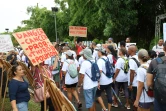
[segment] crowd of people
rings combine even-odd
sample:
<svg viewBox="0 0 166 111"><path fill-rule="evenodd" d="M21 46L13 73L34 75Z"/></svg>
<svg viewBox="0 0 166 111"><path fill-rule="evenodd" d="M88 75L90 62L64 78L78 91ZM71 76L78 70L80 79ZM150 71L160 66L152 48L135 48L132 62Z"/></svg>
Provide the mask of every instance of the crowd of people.
<svg viewBox="0 0 166 111"><path fill-rule="evenodd" d="M88 111L96 111L96 100L101 105L102 111L111 111L111 107L118 108L120 102L118 97L121 93L126 98L125 108L129 110L131 109L131 105L134 105L133 111L150 111L151 106L154 105L154 111L166 111L166 97L163 93L166 85L164 84L165 79L161 76L165 70L165 75L166 75L166 67L162 66L162 64L165 64L166 58L166 41L165 44L161 38L158 43L152 50L148 51L146 49L142 49L138 50L136 45L126 46L126 43L130 43L130 39L129 37L124 41L120 41L120 47L118 47L116 43L113 42L113 38L108 39L107 47L103 48L101 44L97 44L93 41L90 47L83 45L82 41L75 41L75 49L70 48L69 44L54 44L56 49L60 54L50 58L45 61L38 66L33 66L22 49L17 47L15 51L10 51L6 57L4 57L2 52L0 58L1 59L5 59L12 65L11 72L13 79L11 79L8 86L9 90L9 96L13 110L14 111L28 111L28 102L30 99L30 95L28 91L28 84L24 77L24 72L21 66L17 65L17 61L21 61L25 63L27 67L31 70L34 80L36 89L43 86L44 82L41 76L42 70L40 70L40 66L47 70L47 74L49 78L55 81L57 87L66 92L68 98L72 103L73 97L74 97L78 105L79 110L82 106L82 101L80 100L79 93L83 93L84 95L85 105ZM49 107L49 111L57 111L53 106L51 99L48 96L47 101L47 106ZM103 92L106 96L108 104L107 107L103 101L102 94ZM41 100L41 111L44 111L44 101ZM4 75L4 83L6 79ZM4 93L4 85L2 89ZM0 62L0 68L2 65ZM160 71L157 69L163 69Z"/></svg>

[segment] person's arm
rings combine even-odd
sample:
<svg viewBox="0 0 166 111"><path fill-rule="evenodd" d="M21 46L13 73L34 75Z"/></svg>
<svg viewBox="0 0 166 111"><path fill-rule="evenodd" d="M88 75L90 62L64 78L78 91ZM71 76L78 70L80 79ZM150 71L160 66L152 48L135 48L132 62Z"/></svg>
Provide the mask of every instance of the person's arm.
<svg viewBox="0 0 166 111"><path fill-rule="evenodd" d="M120 71L120 69L116 69L114 77L114 81L118 75Z"/></svg>
<svg viewBox="0 0 166 111"><path fill-rule="evenodd" d="M64 62L62 69L62 72L65 76L67 72L67 62Z"/></svg>
<svg viewBox="0 0 166 111"><path fill-rule="evenodd" d="M116 65L116 69L114 77L114 82L116 79L116 78L118 75L122 67L121 59L120 57L117 61Z"/></svg>
<svg viewBox="0 0 166 111"><path fill-rule="evenodd" d="M134 60L130 59L129 61L130 73L129 72L130 76L129 85L129 89L132 90L132 86L135 74L135 65L137 65Z"/></svg>
<svg viewBox="0 0 166 111"><path fill-rule="evenodd" d="M12 100L11 103L11 104L13 111L18 111L16 103L16 100Z"/></svg>
<svg viewBox="0 0 166 111"><path fill-rule="evenodd" d="M146 82L148 87L153 87L153 74L147 73L147 78Z"/></svg>
<svg viewBox="0 0 166 111"><path fill-rule="evenodd" d="M143 82L139 81L138 82L137 93L136 100L134 104L135 107L138 107L139 101L143 90L144 84Z"/></svg>
<svg viewBox="0 0 166 111"><path fill-rule="evenodd" d="M76 37L74 37L74 43L76 47L77 44Z"/></svg>

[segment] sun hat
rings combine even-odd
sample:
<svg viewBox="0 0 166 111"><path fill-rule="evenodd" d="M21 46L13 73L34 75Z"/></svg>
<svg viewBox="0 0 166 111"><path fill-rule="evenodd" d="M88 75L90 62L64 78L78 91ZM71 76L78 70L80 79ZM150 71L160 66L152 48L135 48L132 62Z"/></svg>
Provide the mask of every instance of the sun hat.
<svg viewBox="0 0 166 111"><path fill-rule="evenodd" d="M86 59L91 60L93 59L92 54L92 53L91 49L87 48L86 48L80 52L80 55L83 55Z"/></svg>
<svg viewBox="0 0 166 111"><path fill-rule="evenodd" d="M65 55L71 56L74 54L69 50L63 53L67 54Z"/></svg>
<svg viewBox="0 0 166 111"><path fill-rule="evenodd" d="M101 47L94 50L99 51L103 53L106 53L106 50L103 48Z"/></svg>
<svg viewBox="0 0 166 111"><path fill-rule="evenodd" d="M107 39L113 41L113 38L109 37L111 38Z"/></svg>

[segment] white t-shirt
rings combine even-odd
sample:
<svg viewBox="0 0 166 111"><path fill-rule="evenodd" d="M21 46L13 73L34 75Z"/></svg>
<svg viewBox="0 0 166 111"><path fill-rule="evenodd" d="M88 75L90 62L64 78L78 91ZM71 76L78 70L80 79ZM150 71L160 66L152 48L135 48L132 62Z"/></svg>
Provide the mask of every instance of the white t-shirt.
<svg viewBox="0 0 166 111"><path fill-rule="evenodd" d="M124 70L125 60L122 58L119 58L116 63L115 66L115 70L118 69L120 69L118 76L116 77L116 81L119 82L127 82L128 80L128 74L125 74L123 68ZM123 58L127 59L126 57Z"/></svg>
<svg viewBox="0 0 166 111"><path fill-rule="evenodd" d="M157 48L156 45L151 49L155 51L157 55L161 52L164 52L163 47L163 45L161 46L157 45Z"/></svg>
<svg viewBox="0 0 166 111"><path fill-rule="evenodd" d="M44 63L44 64L48 64L46 65L51 66L52 65L51 60L51 58L49 58L45 60Z"/></svg>
<svg viewBox="0 0 166 111"><path fill-rule="evenodd" d="M113 64L113 55L112 54L108 54L107 56L111 64Z"/></svg>
<svg viewBox="0 0 166 111"><path fill-rule="evenodd" d="M133 70L135 71L135 75L134 78L132 85L133 86L137 87L137 72L138 66L136 62L132 59L131 58L135 58L139 63L138 58L138 57L139 56L135 55L131 57L130 56L129 65L130 68L129 72L128 77L128 82L130 85L130 70Z"/></svg>
<svg viewBox="0 0 166 111"><path fill-rule="evenodd" d="M80 64L82 64L84 60L83 56L81 56L78 61L80 66L82 65Z"/></svg>
<svg viewBox="0 0 166 111"><path fill-rule="evenodd" d="M71 78L68 72L68 66L70 65L67 62L69 62L69 63L72 62L73 60L68 59L64 62L63 67L62 67L62 71L65 71L66 72L66 75L65 75L65 84L70 85L78 82L78 76L74 78ZM74 63L75 62L75 65L77 66L77 69L79 67L78 61L75 59ZM66 61L67 61L67 62Z"/></svg>
<svg viewBox="0 0 166 111"><path fill-rule="evenodd" d="M100 85L107 85L113 82L112 78L109 78L104 73L106 73L105 61L102 58L104 58L105 60L107 60L107 57L106 56L101 57L100 59L98 59L97 64L99 68L99 70L102 70L102 73L100 78ZM103 72L104 72L104 73Z"/></svg>
<svg viewBox="0 0 166 111"><path fill-rule="evenodd" d="M83 85L83 89L91 89L98 86L98 82L96 81L97 82L92 81L90 77L92 77L91 70L92 65L91 64L89 61L86 60L84 61L83 62L80 69L79 73L84 75ZM94 60L91 62L96 62Z"/></svg>
<svg viewBox="0 0 166 111"><path fill-rule="evenodd" d="M154 98L153 97L149 97L146 92L145 89L147 89L146 90L148 89L146 82L147 77L146 79L147 75L147 70L141 67L139 67L137 71L137 81L143 82L144 84L145 90L143 89L139 102L144 103L145 102L146 103L155 101L154 100ZM149 64L147 63L145 64L140 65L143 66L149 67Z"/></svg>
<svg viewBox="0 0 166 111"><path fill-rule="evenodd" d="M97 62L98 58L98 51L94 50L93 55L93 60L94 58Z"/></svg>
<svg viewBox="0 0 166 111"><path fill-rule="evenodd" d="M66 60L66 54L62 53L61 57L61 61L63 64Z"/></svg>

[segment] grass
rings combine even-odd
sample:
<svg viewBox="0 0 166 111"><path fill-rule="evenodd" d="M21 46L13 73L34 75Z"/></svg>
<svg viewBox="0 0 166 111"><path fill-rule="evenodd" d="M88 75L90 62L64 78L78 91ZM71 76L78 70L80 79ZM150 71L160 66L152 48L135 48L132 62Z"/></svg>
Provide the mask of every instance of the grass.
<svg viewBox="0 0 166 111"><path fill-rule="evenodd" d="M30 111L40 111L40 104L38 103L36 103L31 99L29 102L28 106L29 110ZM9 98L7 98L5 99L4 110L2 111L12 111L12 108L10 103ZM0 101L0 109L1 111L1 107L2 101Z"/></svg>

